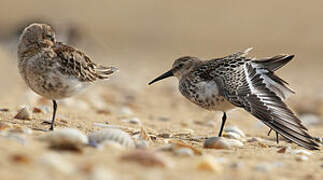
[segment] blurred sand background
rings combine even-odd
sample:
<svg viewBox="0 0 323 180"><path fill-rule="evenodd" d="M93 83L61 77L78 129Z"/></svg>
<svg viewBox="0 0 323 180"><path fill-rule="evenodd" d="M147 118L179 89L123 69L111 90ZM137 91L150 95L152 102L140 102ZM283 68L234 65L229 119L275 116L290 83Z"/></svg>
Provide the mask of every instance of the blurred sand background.
<svg viewBox="0 0 323 180"><path fill-rule="evenodd" d="M146 128L153 129L157 134L163 132L173 133L180 132L184 129L192 129L195 136L215 136L219 129L221 113L210 113L191 104L180 95L177 89L177 81L172 78L151 86L146 85L150 80L169 69L176 58L186 55L195 56L205 59L224 56L249 47L255 47L249 56L256 57L265 57L280 54L296 54L294 60L277 73L297 92L287 102L299 114L311 114L319 119L323 118L323 69L322 1L258 1L254 0L236 1L173 1L169 0L159 1L144 0L138 1L79 1L75 0L65 1L60 0L52 1L33 0L27 1L0 1L0 108L9 108L9 112L0 112L0 120L32 128L45 129L49 126L40 123L45 119L49 119L52 113L36 114L30 122L24 123L13 118L20 106L28 104L32 107L45 104L51 111L51 103L38 99L28 91L18 72L16 54L16 43L22 27L32 22L46 22L53 25L57 32L57 37L64 41L73 36L69 43L87 53L95 62L120 67L120 72L107 82L99 83L77 97L59 104L58 118L67 120L67 124L58 126L74 127L88 133L99 129L92 126L93 122L105 122L138 128L138 125L130 125L120 122L118 111L126 106L132 109L131 117L138 117ZM82 155L62 154L65 158L74 163L88 162L101 164L119 179L176 179L200 178L211 179L215 178L230 179L234 178L249 179L323 179L323 154L315 151L307 162L298 162L291 158L276 153L279 145L275 144L273 137L266 137L268 128L260 126L257 120L243 111L235 111L229 114L228 125L237 125L250 137L261 137L272 141L269 147L264 149L247 143L242 149L226 151L206 151L214 156L227 158L229 162L241 161L246 165L241 169L232 169L226 164L222 173L206 173L195 170L193 164L199 157L181 158L165 154L176 163L174 168L164 169L143 167L118 161L119 154L110 150L104 151L86 150ZM51 176L50 169L39 166L32 162L27 165L18 165L6 161L12 152L25 153L35 160L36 156L33 152L46 153L49 149L32 141L33 146L24 146L1 140L0 171L5 179L27 177L32 179ZM254 170L258 163L279 162L285 163L282 167L266 171ZM318 121L306 125L314 136L323 136L323 122ZM88 178L77 173L65 175L58 172L51 178ZM200 126L195 122L214 121L214 127ZM157 121L158 117L166 117L170 120L166 122ZM109 111L108 115L97 113L104 108ZM97 105L98 99L104 99L104 106ZM282 141L281 145L297 147ZM195 145L202 148L200 143ZM15 174L16 170L22 173Z"/></svg>

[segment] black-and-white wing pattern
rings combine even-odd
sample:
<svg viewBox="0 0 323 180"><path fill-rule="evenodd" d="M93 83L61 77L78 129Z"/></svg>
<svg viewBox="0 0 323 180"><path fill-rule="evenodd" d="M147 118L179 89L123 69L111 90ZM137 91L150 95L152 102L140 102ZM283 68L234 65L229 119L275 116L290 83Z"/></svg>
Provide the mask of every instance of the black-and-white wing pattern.
<svg viewBox="0 0 323 180"><path fill-rule="evenodd" d="M277 76L273 74L273 71L281 67L294 57L285 55L284 56L280 56L280 66L278 65L277 57L273 57L273 59L268 59L262 63L256 60L245 59L243 65L233 68L235 71L239 71L239 75L232 79L232 75L227 77L224 73L223 80L223 92L225 92L224 97L233 104L243 108L262 121L266 125L277 132L282 136L292 141L305 148L312 150L318 149L318 145L314 142L312 137L307 133L307 129L301 124L301 122L282 100L287 97L288 94L294 92L285 86L286 82L281 79ZM269 65L275 62L277 63L270 66ZM271 61L272 63L267 63Z"/></svg>

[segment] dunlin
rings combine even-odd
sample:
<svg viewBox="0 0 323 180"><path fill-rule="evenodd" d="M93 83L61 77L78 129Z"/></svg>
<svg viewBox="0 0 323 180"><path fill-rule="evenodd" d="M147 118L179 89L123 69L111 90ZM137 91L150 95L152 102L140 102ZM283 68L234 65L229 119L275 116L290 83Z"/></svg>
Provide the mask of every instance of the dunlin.
<svg viewBox="0 0 323 180"><path fill-rule="evenodd" d="M19 40L18 49L18 68L23 79L32 90L38 94L53 101L53 113L50 130L54 130L54 124L57 107L56 100L71 97L98 80L107 80L111 74L115 72L118 68L105 66L94 64L87 55L80 51L72 47L66 45L61 42L57 42L53 28L45 24L38 24L34 23L25 28Z"/></svg>
<svg viewBox="0 0 323 180"><path fill-rule="evenodd" d="M313 140L312 136L308 134L307 129L283 101L290 94L294 92L286 86L286 82L274 74L274 72L289 62L295 55L278 55L273 57L258 59L253 59L246 57L251 48L245 51L236 53L225 57L202 61L199 58L186 56L175 60L171 69L149 83L149 85L153 83L171 76L175 76L179 81L179 90L187 99L201 107L211 111L223 111L222 124L218 135L221 136L226 120L226 112L236 107L243 108L261 121L277 133L303 147L312 150L318 150L318 145Z"/></svg>

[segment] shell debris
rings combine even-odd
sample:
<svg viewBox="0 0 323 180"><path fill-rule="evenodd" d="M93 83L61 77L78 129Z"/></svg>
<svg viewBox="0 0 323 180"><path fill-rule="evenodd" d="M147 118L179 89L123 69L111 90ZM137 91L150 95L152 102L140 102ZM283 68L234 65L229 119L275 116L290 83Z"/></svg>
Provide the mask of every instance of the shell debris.
<svg viewBox="0 0 323 180"><path fill-rule="evenodd" d="M67 150L76 151L80 152L83 145L87 144L88 140L87 136L77 129L69 128L60 128L50 133L40 137L40 140L47 141L50 145L51 148L58 150Z"/></svg>
<svg viewBox="0 0 323 180"><path fill-rule="evenodd" d="M89 142L91 145L95 145L104 144L105 141L113 141L127 148L135 148L135 144L133 140L129 134L119 129L109 128L95 132L92 133L88 135Z"/></svg>
<svg viewBox="0 0 323 180"><path fill-rule="evenodd" d="M15 119L26 120L31 120L32 118L32 114L29 108L27 107L23 107L23 109L22 107L14 117Z"/></svg>

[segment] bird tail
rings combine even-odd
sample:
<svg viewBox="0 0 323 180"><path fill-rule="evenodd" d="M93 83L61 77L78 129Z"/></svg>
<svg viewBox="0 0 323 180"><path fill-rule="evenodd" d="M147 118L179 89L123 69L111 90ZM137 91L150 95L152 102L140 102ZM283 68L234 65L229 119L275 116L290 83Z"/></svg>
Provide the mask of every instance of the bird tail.
<svg viewBox="0 0 323 180"><path fill-rule="evenodd" d="M294 94L293 90L287 87L288 83L279 77L274 74L274 70L275 71L286 65L287 63L291 61L294 56L295 55L278 55L276 56L264 59L256 60L252 61L252 66L256 69L257 73L261 74L267 87L268 88L282 99L286 99L290 94Z"/></svg>
<svg viewBox="0 0 323 180"><path fill-rule="evenodd" d="M106 80L114 73L118 71L118 68L114 67L107 67L99 65L99 66L95 68L96 76L97 74L98 79L105 80Z"/></svg>

